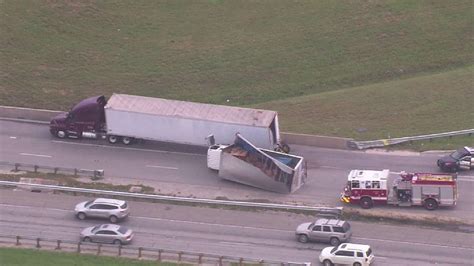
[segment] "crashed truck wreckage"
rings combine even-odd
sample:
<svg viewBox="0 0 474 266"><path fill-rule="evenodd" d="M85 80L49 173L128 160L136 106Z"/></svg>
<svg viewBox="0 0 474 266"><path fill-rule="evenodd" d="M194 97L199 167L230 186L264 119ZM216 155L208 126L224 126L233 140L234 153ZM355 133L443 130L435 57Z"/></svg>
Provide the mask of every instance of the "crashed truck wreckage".
<svg viewBox="0 0 474 266"><path fill-rule="evenodd" d="M282 193L291 193L299 189L305 183L307 175L306 163L303 157L287 154L256 147L237 132L234 144L223 147L220 153L219 172L219 176L224 179L275 192Z"/></svg>

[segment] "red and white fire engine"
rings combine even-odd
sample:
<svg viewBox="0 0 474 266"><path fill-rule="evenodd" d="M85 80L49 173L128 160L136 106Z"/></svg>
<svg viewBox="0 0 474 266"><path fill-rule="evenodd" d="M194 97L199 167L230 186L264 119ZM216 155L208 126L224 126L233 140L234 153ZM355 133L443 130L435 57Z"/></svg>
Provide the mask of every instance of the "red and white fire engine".
<svg viewBox="0 0 474 266"><path fill-rule="evenodd" d="M347 184L341 196L341 201L348 203L358 203L363 208L370 208L375 204L388 204L400 206L423 206L430 211L438 208L438 206L455 206L458 197L457 186L457 174L411 173L393 173L386 169L382 171L366 170L353 170L349 173Z"/></svg>

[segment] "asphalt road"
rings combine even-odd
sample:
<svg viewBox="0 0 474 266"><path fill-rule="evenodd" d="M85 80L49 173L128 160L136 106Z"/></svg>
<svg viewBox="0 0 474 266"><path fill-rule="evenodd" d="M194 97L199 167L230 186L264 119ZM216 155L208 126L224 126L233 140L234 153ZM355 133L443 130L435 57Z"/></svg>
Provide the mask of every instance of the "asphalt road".
<svg viewBox="0 0 474 266"><path fill-rule="evenodd" d="M216 172L206 168L205 148L174 145L166 143L145 142L133 146L111 145L102 140L60 140L51 136L47 125L0 120L0 160L4 161L62 167L93 169L104 169L107 177L128 178L131 184L137 182L152 185L156 182L165 182L185 189L191 186L199 186L201 190L212 190L229 188L242 193L251 192L260 199L271 197L277 194L222 180L218 177ZM291 195L280 197L284 200L301 201L319 205L340 206L339 195L346 182L348 172L352 169L389 169L395 172L403 171L438 172L435 161L442 153L399 153L350 151L293 145L292 153L304 156L308 162L308 182L298 191ZM474 171L460 172L459 181L459 200L456 207L435 210L436 215L474 219ZM385 206L380 209L427 214L426 210L418 207L400 208ZM236 195L226 195L231 198Z"/></svg>
<svg viewBox="0 0 474 266"><path fill-rule="evenodd" d="M294 231L297 225L315 219L304 215L279 212L250 212L136 202L130 202L131 216L121 223L135 231L135 237L131 245L136 247L163 248L269 260L295 261L316 263L321 249L329 245L321 243L313 243L303 244L296 241ZM473 234L435 230L410 226L398 226L352 222L353 236L351 242L371 245L376 257L376 265L472 265L474 258L474 241ZM81 221L76 219L72 210L75 204L89 198L7 190L0 190L0 235L15 235L77 241L81 230L85 227L101 223L101 220L89 220Z"/></svg>

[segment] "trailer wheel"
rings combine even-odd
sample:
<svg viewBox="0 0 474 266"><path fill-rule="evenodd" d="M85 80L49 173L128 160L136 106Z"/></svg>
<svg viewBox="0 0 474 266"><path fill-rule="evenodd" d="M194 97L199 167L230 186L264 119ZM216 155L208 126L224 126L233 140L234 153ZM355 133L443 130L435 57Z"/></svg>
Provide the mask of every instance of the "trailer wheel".
<svg viewBox="0 0 474 266"><path fill-rule="evenodd" d="M108 142L112 144L116 144L118 142L119 138L118 136L110 135L108 137Z"/></svg>
<svg viewBox="0 0 474 266"><path fill-rule="evenodd" d="M369 209L373 207L373 202L371 198L367 197L362 197L364 198L361 198L359 203L362 208L365 209Z"/></svg>
<svg viewBox="0 0 474 266"><path fill-rule="evenodd" d="M133 139L134 138L126 137L122 137L122 143L126 145L130 145L132 143Z"/></svg>
<svg viewBox="0 0 474 266"><path fill-rule="evenodd" d="M438 208L438 204L436 200L429 198L431 199L426 199L424 202L424 207L428 210L434 210Z"/></svg>
<svg viewBox="0 0 474 266"><path fill-rule="evenodd" d="M58 130L56 133L56 136L61 139L65 138L66 136L66 132L62 130Z"/></svg>

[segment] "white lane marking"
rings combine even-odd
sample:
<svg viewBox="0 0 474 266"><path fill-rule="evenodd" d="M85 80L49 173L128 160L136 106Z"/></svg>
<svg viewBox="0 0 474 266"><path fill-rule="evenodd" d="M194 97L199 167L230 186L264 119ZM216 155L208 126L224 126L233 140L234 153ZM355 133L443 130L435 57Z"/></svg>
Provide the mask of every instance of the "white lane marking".
<svg viewBox="0 0 474 266"><path fill-rule="evenodd" d="M218 243L223 244L230 245L235 246L233 245L246 246L255 246L252 244L247 243L235 242L229 242L221 241Z"/></svg>
<svg viewBox="0 0 474 266"><path fill-rule="evenodd" d="M223 227L238 228L244 229L261 230L274 231L279 232L283 232L287 233L290 232L295 233L292 231L277 229L273 229L265 228L253 227L234 225L216 224L214 223L200 222L181 220L165 219L152 217L134 216L133 217L138 219L153 220L157 221L176 222L198 225L217 226Z"/></svg>
<svg viewBox="0 0 474 266"><path fill-rule="evenodd" d="M345 170L343 168L330 166L320 166L320 168L332 169Z"/></svg>
<svg viewBox="0 0 474 266"><path fill-rule="evenodd" d="M52 140L52 142L57 143L73 145L78 145L96 147L100 147L114 149L123 149L137 151L142 151L158 153L169 154L175 154L193 156L208 156L203 154L187 153L181 152L163 151L159 150L143 149L138 148L122 147L104 145L92 144L84 143L80 143L68 142L64 141Z"/></svg>
<svg viewBox="0 0 474 266"><path fill-rule="evenodd" d="M159 221L172 222L177 222L191 224L211 226L215 226L235 228L243 229L260 230L273 231L285 233L290 233L294 234L294 231L285 230L254 227L234 225L230 225L211 223L180 220L168 219L158 218L152 217L134 216L129 217L131 218L142 219ZM470 250L474 250L474 247L465 247L453 246L434 244L415 242L402 241L398 240L392 240L371 238L355 237L354 236L350 239L367 240L372 241L376 241L399 244L400 243L406 244L410 244L422 246L437 247L459 249ZM24 208L37 209L40 207L36 207L20 205L0 204L0 206L12 207L17 208ZM52 210L64 212L74 212L70 210L52 208L43 208L47 210Z"/></svg>
<svg viewBox="0 0 474 266"><path fill-rule="evenodd" d="M17 139L17 137L13 136L8 137L11 139Z"/></svg>
<svg viewBox="0 0 474 266"><path fill-rule="evenodd" d="M153 165L146 165L146 167L155 168L169 169L173 170L177 170L180 168L172 167L163 166Z"/></svg>
<svg viewBox="0 0 474 266"><path fill-rule="evenodd" d="M2 204L0 202L0 206L10 207L15 208L35 209L42 208L40 205L40 207L28 206L20 205ZM54 208L44 208L48 210L49 210L65 212L73 212L75 211L62 209Z"/></svg>
<svg viewBox="0 0 474 266"><path fill-rule="evenodd" d="M459 178L458 177L458 181L469 182L474 182L474 179Z"/></svg>
<svg viewBox="0 0 474 266"><path fill-rule="evenodd" d="M38 154L24 153L20 153L20 155L29 156L42 157L46 158L50 158L53 156L47 155Z"/></svg>

